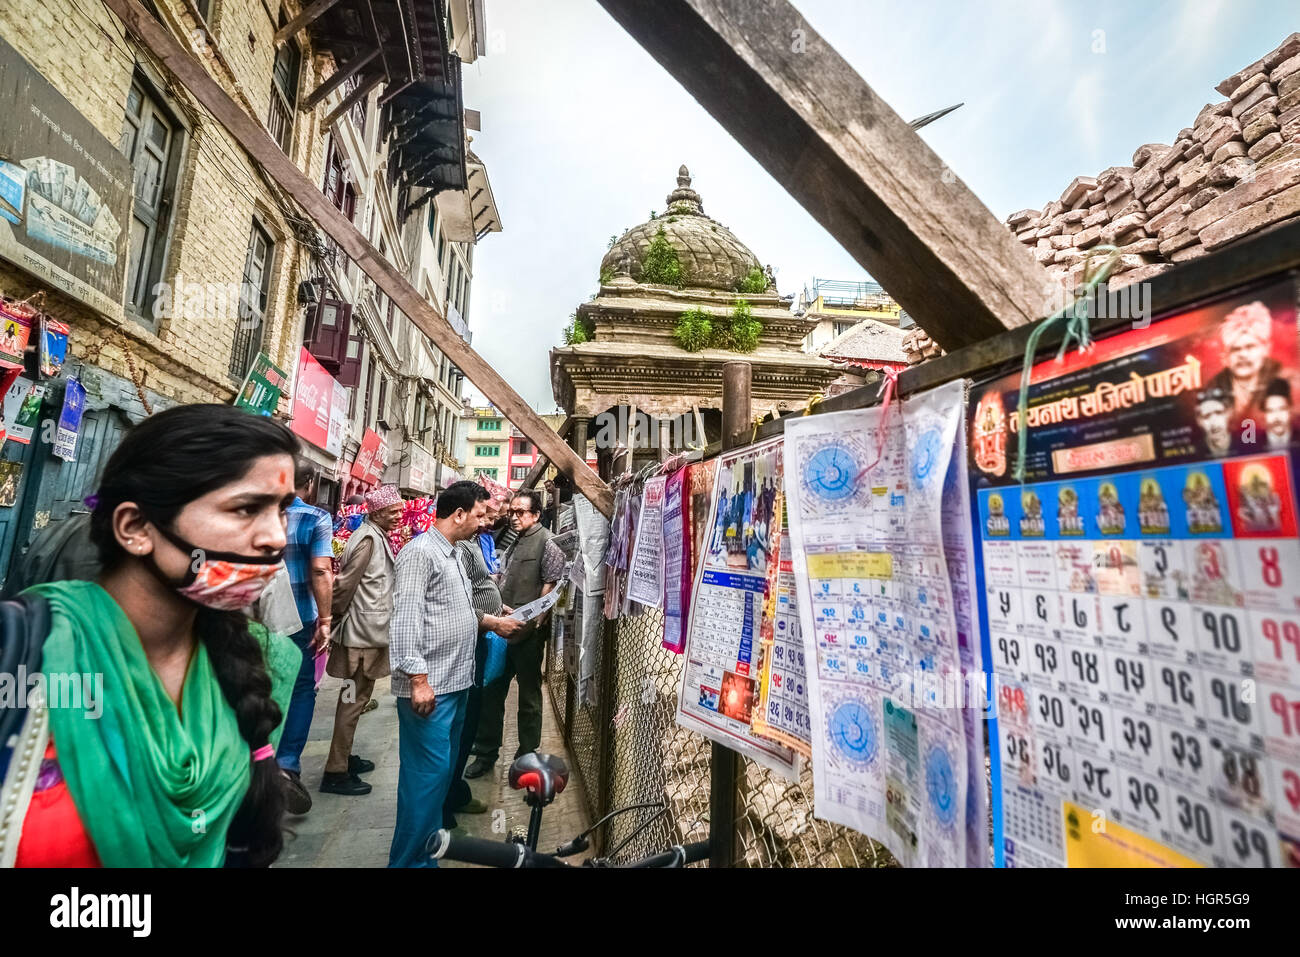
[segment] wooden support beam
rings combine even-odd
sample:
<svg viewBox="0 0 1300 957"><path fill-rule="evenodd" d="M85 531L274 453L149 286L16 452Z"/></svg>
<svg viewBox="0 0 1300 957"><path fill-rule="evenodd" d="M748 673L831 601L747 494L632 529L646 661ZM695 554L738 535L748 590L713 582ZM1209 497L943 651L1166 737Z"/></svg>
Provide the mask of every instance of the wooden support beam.
<svg viewBox="0 0 1300 957"><path fill-rule="evenodd" d="M306 95L300 102L299 107L300 111L309 112L350 78L363 69L380 55L377 47L364 55L356 57L341 66L319 86Z"/></svg>
<svg viewBox="0 0 1300 957"><path fill-rule="evenodd" d="M1054 286L1030 254L926 144L811 27L788 0L599 0L602 6L862 264L936 341L949 351L1046 315Z"/></svg>
<svg viewBox="0 0 1300 957"><path fill-rule="evenodd" d="M274 34L273 42L277 47L289 38L293 36L316 20L339 2L339 0L317 0L302 9L300 13L291 19Z"/></svg>
<svg viewBox="0 0 1300 957"><path fill-rule="evenodd" d="M300 206L452 362L516 426L545 454L606 517L612 515L612 491L480 355L458 335L437 307L426 300L404 276L376 250L356 228L291 161L267 133L261 122L243 111L159 22L136 0L104 0L132 34L153 53L180 84L185 87Z"/></svg>
<svg viewBox="0 0 1300 957"><path fill-rule="evenodd" d="M384 74L376 72L363 81L354 89L332 110L326 116L322 121L322 127L328 129L337 119L345 114L353 105L366 96L377 85L385 79Z"/></svg>

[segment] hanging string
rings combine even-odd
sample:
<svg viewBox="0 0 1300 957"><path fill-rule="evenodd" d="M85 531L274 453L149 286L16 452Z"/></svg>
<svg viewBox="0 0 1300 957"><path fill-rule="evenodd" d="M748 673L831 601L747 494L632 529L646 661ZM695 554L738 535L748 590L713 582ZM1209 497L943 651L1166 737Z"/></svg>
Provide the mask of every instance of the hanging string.
<svg viewBox="0 0 1300 957"><path fill-rule="evenodd" d="M878 463L883 454L883 450L888 436L887 430L890 416L893 408L897 389L898 371L893 369L882 370L884 377L877 395L881 398L881 411L876 433L877 445L875 458L861 469L857 477L858 482Z"/></svg>
<svg viewBox="0 0 1300 957"><path fill-rule="evenodd" d="M1119 248L1112 246L1098 246L1089 251L1084 261L1083 284L1077 288L1074 302L1041 322L1032 332L1027 341L1023 363L1016 417L1018 427L1017 444L1017 459L1013 472L1014 481L1024 483L1028 431L1027 422L1027 403L1034 357L1041 339L1048 329L1062 319L1066 319L1066 330L1055 361L1062 361L1072 340L1078 343L1078 351L1086 352L1093 346L1089 325L1089 308L1095 289L1106 280L1120 257ZM1095 271L1091 273L1092 259L1103 252L1105 257Z"/></svg>

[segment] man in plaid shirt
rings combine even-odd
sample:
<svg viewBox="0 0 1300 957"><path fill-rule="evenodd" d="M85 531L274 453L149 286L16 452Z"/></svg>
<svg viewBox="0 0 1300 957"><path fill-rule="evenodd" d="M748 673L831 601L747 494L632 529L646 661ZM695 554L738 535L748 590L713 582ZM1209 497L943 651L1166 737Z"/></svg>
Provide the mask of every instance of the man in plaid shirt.
<svg viewBox="0 0 1300 957"><path fill-rule="evenodd" d="M469 690L474 682L476 640L481 626L509 634L518 623L474 611L471 585L457 556L455 543L475 537L487 504L480 485L459 481L437 495L434 526L411 541L399 554L395 566L394 603L389 646L392 689L397 698L400 761L396 821L389 859L389 867L436 867L423 849L431 833L441 827L442 811L456 762Z"/></svg>
<svg viewBox="0 0 1300 957"><path fill-rule="evenodd" d="M288 712L275 758L287 778L286 807L291 814L305 814L311 807L311 797L300 781L300 758L308 737L316 699L315 656L328 648L332 594L332 550L333 522L328 512L307 504L303 499L310 496L315 473L311 463L300 459L295 472L295 498L287 511L285 562L303 629L291 637L303 653L303 661L293 688Z"/></svg>

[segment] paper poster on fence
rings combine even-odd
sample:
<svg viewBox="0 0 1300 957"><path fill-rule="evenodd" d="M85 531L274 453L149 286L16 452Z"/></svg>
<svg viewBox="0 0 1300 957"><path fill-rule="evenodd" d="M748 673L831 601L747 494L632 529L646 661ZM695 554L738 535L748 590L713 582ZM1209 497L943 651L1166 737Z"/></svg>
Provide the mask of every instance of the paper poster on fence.
<svg viewBox="0 0 1300 957"><path fill-rule="evenodd" d="M811 726L805 665L805 655L798 618L796 587L789 536L786 532L784 499L779 495L776 510L782 522L774 522L774 546L780 560L769 564L767 599L762 622L759 676L760 700L752 725L756 733L789 746L806 757L811 757Z"/></svg>
<svg viewBox="0 0 1300 957"><path fill-rule="evenodd" d="M810 690L816 816L852 827L884 843L904 866L966 866L967 748L961 701L961 660L941 524L944 482L961 417L964 383L956 382L885 407L791 419L786 428L785 469L792 551ZM949 701L944 686L954 683L958 701Z"/></svg>
<svg viewBox="0 0 1300 957"><path fill-rule="evenodd" d="M688 469L684 467L669 477L666 483L661 532L664 546L664 629L662 646L675 653L680 653L684 643L684 618L689 580L690 542L688 535L686 490Z"/></svg>
<svg viewBox="0 0 1300 957"><path fill-rule="evenodd" d="M778 439L724 454L719 458L701 554L691 597L691 608L676 719L679 724L698 732L794 780L798 774L798 756L792 749L754 734L751 721L759 699L757 676L760 630L769 561L775 561L769 537L776 499L781 486L782 440Z"/></svg>
<svg viewBox="0 0 1300 957"><path fill-rule="evenodd" d="M961 669L965 682L966 701L962 713L966 743L967 773L966 809L967 867L987 867L993 864L985 765L986 759L985 733L992 700L984 665L979 629L977 582L966 451L967 418L963 407L942 494L942 526L944 553L952 595Z"/></svg>
<svg viewBox="0 0 1300 957"><path fill-rule="evenodd" d="M1088 353L1045 358L1031 366L1023 422L1018 415L1020 372L976 385L970 397L969 468L983 578L978 594L990 666L996 677L996 722L989 725L997 863L1019 868L1117 864L1127 866L1296 867L1300 862L1300 542L1297 538L1300 449L1300 340L1297 335L1297 284L1289 276L1097 341ZM1014 477L1023 435L1025 482Z"/></svg>
<svg viewBox="0 0 1300 957"><path fill-rule="evenodd" d="M650 608L661 608L663 600L664 580L664 553L662 533L662 516L665 496L666 476L657 476L646 481L642 496L635 544L630 565L629 595L632 600Z"/></svg>
<svg viewBox="0 0 1300 957"><path fill-rule="evenodd" d="M566 657L566 669L573 663L572 672L578 685L580 702L588 704L595 702L595 666L603 624L603 599L605 587L605 556L609 541L609 523L584 496L575 495L573 500L575 518L578 530L579 547L585 572L585 580L582 590L582 601L575 621L575 662Z"/></svg>

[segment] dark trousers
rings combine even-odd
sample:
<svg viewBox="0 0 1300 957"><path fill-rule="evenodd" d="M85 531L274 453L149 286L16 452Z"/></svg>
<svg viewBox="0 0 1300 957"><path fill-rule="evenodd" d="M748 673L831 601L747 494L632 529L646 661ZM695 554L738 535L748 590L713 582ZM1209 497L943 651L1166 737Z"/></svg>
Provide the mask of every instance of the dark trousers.
<svg viewBox="0 0 1300 957"><path fill-rule="evenodd" d="M483 689L479 727L474 744L474 752L485 762L496 762L501 747L505 715L505 704L512 676L516 680L519 692L517 721L519 744L515 757L537 750L541 743L542 717L542 667L545 644L545 633L534 631L529 637L508 647L505 675Z"/></svg>
<svg viewBox="0 0 1300 957"><path fill-rule="evenodd" d="M459 743L459 750L452 774L452 782L443 810L443 826L448 829L456 827L455 811L464 806L472 799L472 793L468 782L463 776L476 737L481 709L483 690L475 685L469 689L466 705L466 710Z"/></svg>

